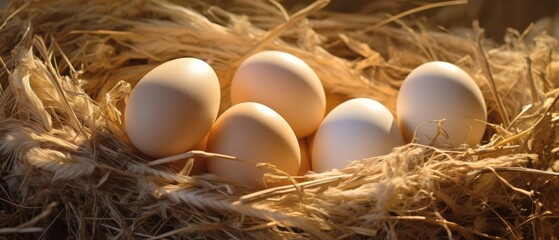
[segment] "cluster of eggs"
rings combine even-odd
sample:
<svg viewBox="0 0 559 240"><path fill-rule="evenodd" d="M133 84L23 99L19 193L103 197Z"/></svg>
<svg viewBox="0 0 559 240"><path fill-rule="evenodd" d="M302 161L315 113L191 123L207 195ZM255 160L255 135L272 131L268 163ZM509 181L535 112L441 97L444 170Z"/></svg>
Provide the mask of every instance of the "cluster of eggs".
<svg viewBox="0 0 559 240"><path fill-rule="evenodd" d="M484 132L487 115L484 99L477 85L469 75L457 66L444 62L432 62L421 65L410 73L401 86L397 101L397 118L382 104L370 98L356 98L338 103L329 100L318 76L304 61L288 53L277 51L263 51L248 57L238 68L231 82L230 90L232 106L218 116L221 95L219 79L209 64L194 58L180 58L163 63L145 75L134 88L127 102L125 113L125 127L132 144L141 152L153 158L162 158L183 153L192 150L201 150L235 157L237 160L219 158L197 159L191 173L196 174L207 172L256 188L263 188L262 176L271 169L257 168L256 163L270 163L280 171L290 175L302 175L309 171L321 172L344 167L352 161L389 153L395 148L413 140L419 143L455 146L466 144L473 146L480 142ZM443 137L437 137L441 127L427 123L443 118L446 132Z"/></svg>

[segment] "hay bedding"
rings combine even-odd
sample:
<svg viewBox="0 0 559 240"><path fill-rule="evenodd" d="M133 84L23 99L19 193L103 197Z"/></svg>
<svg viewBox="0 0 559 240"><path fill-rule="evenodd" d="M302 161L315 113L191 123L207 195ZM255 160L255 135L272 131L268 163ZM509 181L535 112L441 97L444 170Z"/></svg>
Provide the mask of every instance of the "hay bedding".
<svg viewBox="0 0 559 240"><path fill-rule="evenodd" d="M199 1L74 1L53 0L49 1L12 2L4 13L0 33L2 67L0 71L0 152L1 156L0 239L49 238L105 239L110 238L294 239L425 238L488 239L556 239L559 234L559 183L556 164L558 142L556 101L559 91L559 42L546 34L534 35L510 31L502 45L480 39L481 30L475 27L452 33L423 24L381 15L346 15L320 11L328 2L318 1L297 12L286 13L275 1L219 1L217 5ZM394 110L398 86L413 67L430 60L443 60L455 63L470 73L481 88L487 102L490 126L482 145L476 148L447 149L411 144L397 148L389 155L356 161L350 167L319 174L310 173L296 186L287 186L256 192L210 175L188 177L189 165L179 174L157 161L152 162L132 148L122 127L122 107L132 87L142 75L163 61L184 56L194 56L205 60L213 66L221 80L223 93L222 111L228 106L228 85L235 68L245 56L262 49L277 49L295 54L312 66L321 79L327 92L352 97L372 97ZM284 176L268 176L270 181ZM194 151L194 155L212 154Z"/></svg>

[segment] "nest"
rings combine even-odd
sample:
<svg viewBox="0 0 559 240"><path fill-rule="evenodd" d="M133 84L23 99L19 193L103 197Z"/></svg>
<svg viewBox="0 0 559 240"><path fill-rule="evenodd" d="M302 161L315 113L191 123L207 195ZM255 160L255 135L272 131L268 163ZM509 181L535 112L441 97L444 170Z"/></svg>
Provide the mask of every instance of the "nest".
<svg viewBox="0 0 559 240"><path fill-rule="evenodd" d="M168 1L150 0L110 1L50 1L13 2L6 8L0 28L0 84L0 178L0 238L11 239L45 238L101 239L132 238L167 239L171 238L232 239L349 239L372 238L434 239L438 238L477 239L557 239L559 232L558 128L559 40L544 33L509 31L501 45L483 38L483 30L475 24L467 29L451 30L432 27L421 21L405 21L401 15L333 13L321 10L329 2L317 1L294 12L287 11L275 1ZM146 157L133 148L123 129L122 110L132 87L145 73L164 61L187 56L204 59L216 70L222 86L221 112L230 106L228 88L232 75L242 59L255 52L268 49L280 50L299 56L317 72L327 93L347 97L370 97L384 104L393 111L400 83L413 68L427 61L440 60L454 63L469 73L481 88L489 111L489 126L481 146L446 149L412 143L395 149L388 155L355 161L348 167L323 173L308 173L296 184L257 191L223 180L213 175L187 176L192 162L179 172ZM192 151L192 156L212 154ZM462 3L454 0L437 6ZM272 181L282 176L267 175Z"/></svg>

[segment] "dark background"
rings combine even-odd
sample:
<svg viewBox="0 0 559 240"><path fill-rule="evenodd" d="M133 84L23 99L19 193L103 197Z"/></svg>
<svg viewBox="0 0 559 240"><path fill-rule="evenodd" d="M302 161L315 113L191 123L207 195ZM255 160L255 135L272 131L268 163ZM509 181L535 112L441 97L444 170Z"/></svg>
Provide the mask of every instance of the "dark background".
<svg viewBox="0 0 559 240"><path fill-rule="evenodd" d="M451 6L428 10L413 15L407 18L424 18L430 23L442 26L449 28L454 27L471 27L473 20L478 19L481 26L486 29L486 36L500 42L505 34L507 28L514 28L521 32L531 23L535 22L544 17L559 14L559 0L470 0L466 5ZM377 14L382 12L394 15L413 8L427 4L437 2L443 2L440 0L427 0L421 1L405 0L331 0L330 4L325 9L329 11L350 13ZM289 9L294 10L313 2L312 0L283 0L282 3Z"/></svg>

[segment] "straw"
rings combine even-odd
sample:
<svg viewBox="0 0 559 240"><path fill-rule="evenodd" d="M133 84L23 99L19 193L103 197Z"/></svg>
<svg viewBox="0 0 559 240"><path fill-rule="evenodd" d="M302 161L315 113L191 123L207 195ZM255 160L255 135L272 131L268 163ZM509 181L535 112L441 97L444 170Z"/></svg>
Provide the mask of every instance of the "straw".
<svg viewBox="0 0 559 240"><path fill-rule="evenodd" d="M333 13L321 9L328 1L318 1L296 12L278 2L245 0L219 2L139 0L127 1L49 1L12 2L4 11L0 32L0 87L0 207L0 239L60 238L81 239L231 239L433 239L438 238L461 239L551 239L559 235L559 183L557 169L559 79L559 40L544 33L510 31L503 45L476 37L475 28L454 31L407 19L404 14L388 17L383 13L369 15ZM214 153L194 151L158 160L142 155L132 146L123 128L123 110L131 90L144 74L162 62L179 57L196 57L206 61L214 68L220 80L222 91L221 112L229 107L229 84L237 64L252 51L269 49L289 52L301 58L316 71L327 93L346 97L370 97L384 104L394 113L398 89L406 75L415 67L432 59L452 62L467 71L480 87L488 108L488 129L481 144L475 147L443 148L412 143L396 148L387 155L353 161L348 167L321 173L311 172L288 185L258 191L210 174L189 177L169 167L168 163L187 157L220 157L234 161L249 161ZM263 180L294 179L278 170L270 172ZM451 1L434 6L456 5L464 1Z"/></svg>

